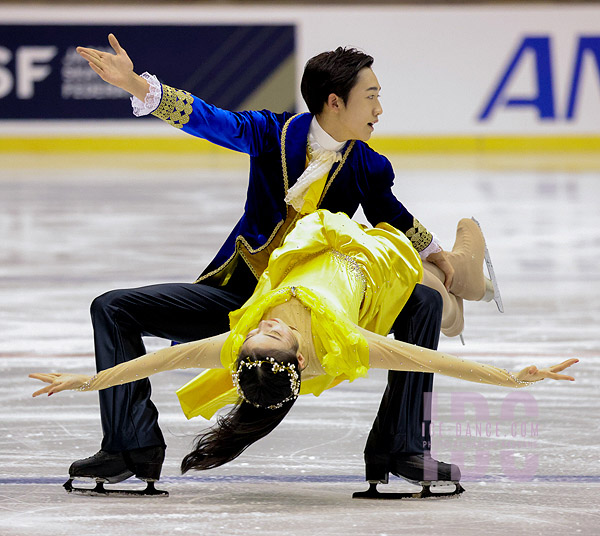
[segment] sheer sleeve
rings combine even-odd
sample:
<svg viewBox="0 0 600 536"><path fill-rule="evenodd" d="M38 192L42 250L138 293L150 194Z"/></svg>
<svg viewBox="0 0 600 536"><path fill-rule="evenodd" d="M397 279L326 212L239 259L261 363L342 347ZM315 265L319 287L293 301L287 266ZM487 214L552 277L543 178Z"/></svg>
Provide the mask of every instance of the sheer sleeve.
<svg viewBox="0 0 600 536"><path fill-rule="evenodd" d="M370 367L390 370L438 373L448 376L477 383L483 383L508 387L518 388L527 386L534 382L524 381L517 379L514 374L498 367L467 360L437 351L424 348L399 341L358 328L367 340L369 348Z"/></svg>
<svg viewBox="0 0 600 536"><path fill-rule="evenodd" d="M230 332L228 332L219 335L198 341L172 346L140 357L99 372L81 387L81 391L106 389L113 386L136 381L157 373L169 370L193 368L222 368L220 357L221 349Z"/></svg>

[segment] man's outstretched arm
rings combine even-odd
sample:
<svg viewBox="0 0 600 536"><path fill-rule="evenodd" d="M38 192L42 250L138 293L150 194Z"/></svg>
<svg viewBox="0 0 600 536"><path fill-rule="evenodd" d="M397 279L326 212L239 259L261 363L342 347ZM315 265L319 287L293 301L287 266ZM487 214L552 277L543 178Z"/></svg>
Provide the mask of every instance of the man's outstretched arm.
<svg viewBox="0 0 600 536"><path fill-rule="evenodd" d="M104 81L129 93L134 97L134 108L138 105L145 106L149 101L155 103L150 107L135 115L145 115L150 113L187 133L207 140L220 146L255 156L265 150L269 150L268 144L278 139L280 127L275 114L267 111L259 112L252 111L232 112L207 103L200 98L185 91L161 83L153 76L145 73L141 76L135 73L133 63L112 32L108 37L109 42L116 54L79 46L76 51L87 61L89 65Z"/></svg>

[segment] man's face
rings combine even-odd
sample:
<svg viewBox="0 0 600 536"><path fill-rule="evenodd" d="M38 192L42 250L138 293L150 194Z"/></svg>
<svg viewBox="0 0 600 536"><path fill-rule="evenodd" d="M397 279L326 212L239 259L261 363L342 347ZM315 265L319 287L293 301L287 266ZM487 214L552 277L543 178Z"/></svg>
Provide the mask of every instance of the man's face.
<svg viewBox="0 0 600 536"><path fill-rule="evenodd" d="M338 141L354 139L368 142L374 129L374 125L383 111L379 99L379 95L381 88L375 75L371 68L365 67L358 74L355 85L351 90L345 104L340 100L338 116L339 135L344 137Z"/></svg>

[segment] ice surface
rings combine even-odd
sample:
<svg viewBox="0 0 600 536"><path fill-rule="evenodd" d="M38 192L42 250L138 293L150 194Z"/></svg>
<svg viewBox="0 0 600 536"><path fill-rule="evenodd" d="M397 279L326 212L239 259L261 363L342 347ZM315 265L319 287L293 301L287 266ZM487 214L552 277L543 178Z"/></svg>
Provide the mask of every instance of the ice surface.
<svg viewBox="0 0 600 536"><path fill-rule="evenodd" d="M600 436L598 415L600 291L600 174L590 171L479 169L404 169L397 164L396 193L409 209L450 248L458 218L476 216L484 230L502 290L506 313L500 316L493 304L467 304L464 348L458 340L442 338L440 349L514 370L529 364L550 364L574 356L582 360L573 370L576 383L545 383L517 392L436 377L434 455L461 464L466 492L460 499L392 502L351 500L352 491L364 490L362 450L386 382L382 372L316 397L301 398L281 427L234 462L208 473L180 476L178 466L202 420L185 421L173 391L191 377L191 371L176 371L153 378L153 392L169 448L160 486L171 493L167 499L112 499L73 497L61 489L71 461L96 453L101 438L96 393L62 393L49 398L31 399L35 384L26 377L30 371L93 371L92 335L88 310L93 297L109 289L172 281L192 281L211 259L241 213L246 186L246 171L170 166L97 165L90 159L71 163L7 160L0 170L0 534L8 536L43 534L126 535L141 534L255 535L538 534L597 534L600 521ZM411 490L413 486L393 479L387 488ZM458 419L450 410L469 400ZM151 339L149 349L167 342Z"/></svg>

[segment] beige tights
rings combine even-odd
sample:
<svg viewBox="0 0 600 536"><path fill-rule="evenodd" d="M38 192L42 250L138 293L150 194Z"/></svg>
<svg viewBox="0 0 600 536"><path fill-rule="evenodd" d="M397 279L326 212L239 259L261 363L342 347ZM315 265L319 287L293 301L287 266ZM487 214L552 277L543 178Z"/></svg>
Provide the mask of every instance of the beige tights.
<svg viewBox="0 0 600 536"><path fill-rule="evenodd" d="M424 274L422 284L438 291L442 295L443 305L441 330L444 335L449 337L453 337L458 335L462 332L464 327L463 304L463 299L448 292L444 285L445 275L437 266L429 262L423 261Z"/></svg>

